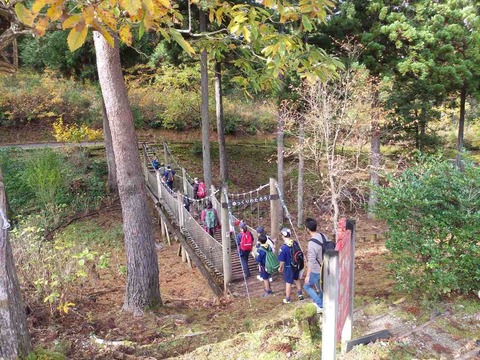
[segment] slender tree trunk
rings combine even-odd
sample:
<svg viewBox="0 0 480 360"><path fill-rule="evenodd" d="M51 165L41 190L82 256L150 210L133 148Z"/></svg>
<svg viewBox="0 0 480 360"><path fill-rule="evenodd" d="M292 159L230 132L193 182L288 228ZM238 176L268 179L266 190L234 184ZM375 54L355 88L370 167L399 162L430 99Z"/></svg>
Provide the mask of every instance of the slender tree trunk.
<svg viewBox="0 0 480 360"><path fill-rule="evenodd" d="M203 50L201 54L201 97L202 101L201 108L202 136L203 165L204 181L206 185L207 191L210 191L212 183L211 165L210 144L209 104L208 81L208 64L207 51ZM207 19L204 11L200 10L199 12L200 28L200 32L207 32Z"/></svg>
<svg viewBox="0 0 480 360"><path fill-rule="evenodd" d="M304 177L304 140L305 136L303 119L299 123L299 136L298 141L299 145L298 160L299 161L298 166L298 179L297 210L297 226L300 227L303 225L303 201L304 185L303 181Z"/></svg>
<svg viewBox="0 0 480 360"><path fill-rule="evenodd" d="M11 360L22 358L26 358L31 348L30 339L28 331L26 315L22 299L18 280L14 264L12 252L8 237L6 218L7 210L7 205L2 173L0 168L0 359Z"/></svg>
<svg viewBox="0 0 480 360"><path fill-rule="evenodd" d="M19 67L19 63L18 48L18 44L17 39L14 39L13 44L13 64L16 69L20 68Z"/></svg>
<svg viewBox="0 0 480 360"><path fill-rule="evenodd" d="M103 127L105 146L108 171L108 181L109 189L111 193L117 193L118 191L116 172L115 158L113 148L112 137L109 123L104 101L102 96L101 102L102 106Z"/></svg>
<svg viewBox="0 0 480 360"><path fill-rule="evenodd" d="M374 188L379 186L379 173L381 158L381 152L380 147L381 143L380 138L381 133L380 126L378 121L375 117L371 123L371 149L370 172L370 182L371 186L368 204L368 218L375 218L374 212L374 208L378 200L375 189Z"/></svg>
<svg viewBox="0 0 480 360"><path fill-rule="evenodd" d="M463 169L462 158L462 152L464 149L464 131L465 115L466 93L466 84L464 83L461 90L460 97L461 95L460 102L460 112L458 128L457 150L456 163L457 168Z"/></svg>
<svg viewBox="0 0 480 360"><path fill-rule="evenodd" d="M425 109L423 109L421 110L420 119L420 138L419 149L422 153L423 152L425 147L426 133L426 113Z"/></svg>
<svg viewBox="0 0 480 360"><path fill-rule="evenodd" d="M223 112L223 106L222 85L221 62L217 61L215 64L215 89L216 111L217 130L218 136L219 150L220 170L221 180L222 184L226 184L228 179L228 174L227 157L225 139L225 128Z"/></svg>
<svg viewBox="0 0 480 360"><path fill-rule="evenodd" d="M148 206L144 179L139 156L137 140L121 67L118 43L112 49L100 33L94 31L94 41L97 57L97 66L100 84L110 127L116 164L119 195L121 201L127 261L127 282L123 309L136 315L142 313L145 308L161 305L158 261L152 227L152 222Z"/></svg>

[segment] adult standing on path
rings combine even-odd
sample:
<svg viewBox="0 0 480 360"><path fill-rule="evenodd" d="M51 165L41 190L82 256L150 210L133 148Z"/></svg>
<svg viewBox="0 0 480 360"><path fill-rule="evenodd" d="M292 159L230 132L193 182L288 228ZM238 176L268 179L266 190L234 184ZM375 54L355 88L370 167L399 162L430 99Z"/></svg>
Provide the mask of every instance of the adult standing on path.
<svg viewBox="0 0 480 360"><path fill-rule="evenodd" d="M317 308L317 312L321 312L323 309L323 295L320 284L321 265L323 260L323 244L327 242L326 236L317 232L317 223L315 219L307 218L305 221L305 225L307 233L310 239L308 242L307 253L307 268L304 286L305 291L314 302ZM316 289L318 289L318 294L316 290Z"/></svg>

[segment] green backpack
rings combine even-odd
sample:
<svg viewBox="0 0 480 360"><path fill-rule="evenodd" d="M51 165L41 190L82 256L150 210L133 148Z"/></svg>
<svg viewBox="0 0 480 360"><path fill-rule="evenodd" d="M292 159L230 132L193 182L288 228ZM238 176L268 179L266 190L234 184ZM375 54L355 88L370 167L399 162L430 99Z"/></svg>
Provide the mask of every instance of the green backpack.
<svg viewBox="0 0 480 360"><path fill-rule="evenodd" d="M279 266L279 262L277 258L270 248L266 249L264 247L260 246L258 250L260 251L260 250L266 253L265 270L271 275L277 272L278 272Z"/></svg>

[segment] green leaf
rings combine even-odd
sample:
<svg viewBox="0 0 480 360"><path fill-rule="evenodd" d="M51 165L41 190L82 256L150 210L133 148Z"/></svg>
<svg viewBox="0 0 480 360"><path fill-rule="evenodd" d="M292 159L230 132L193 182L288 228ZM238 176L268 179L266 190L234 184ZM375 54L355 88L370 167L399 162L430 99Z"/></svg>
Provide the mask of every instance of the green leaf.
<svg viewBox="0 0 480 360"><path fill-rule="evenodd" d="M195 54L195 50L193 48L183 37L177 30L172 28L171 30L170 28L170 33L173 39L190 55L191 55Z"/></svg>
<svg viewBox="0 0 480 360"><path fill-rule="evenodd" d="M302 24L305 30L306 31L308 32L312 30L313 28L313 27L309 19L306 15L303 15L302 18Z"/></svg>

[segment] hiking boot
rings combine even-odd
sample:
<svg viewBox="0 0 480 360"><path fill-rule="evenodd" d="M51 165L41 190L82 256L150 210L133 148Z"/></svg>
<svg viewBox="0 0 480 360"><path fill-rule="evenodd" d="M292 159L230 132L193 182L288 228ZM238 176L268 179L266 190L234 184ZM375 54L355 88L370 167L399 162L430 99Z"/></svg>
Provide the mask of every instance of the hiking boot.
<svg viewBox="0 0 480 360"><path fill-rule="evenodd" d="M292 301L288 298L284 298L283 301L284 304L290 304L291 302Z"/></svg>
<svg viewBox="0 0 480 360"><path fill-rule="evenodd" d="M299 294L298 297L299 300L302 301L304 300L304 296L301 294Z"/></svg>

